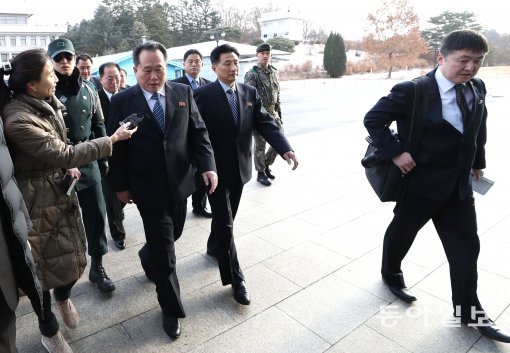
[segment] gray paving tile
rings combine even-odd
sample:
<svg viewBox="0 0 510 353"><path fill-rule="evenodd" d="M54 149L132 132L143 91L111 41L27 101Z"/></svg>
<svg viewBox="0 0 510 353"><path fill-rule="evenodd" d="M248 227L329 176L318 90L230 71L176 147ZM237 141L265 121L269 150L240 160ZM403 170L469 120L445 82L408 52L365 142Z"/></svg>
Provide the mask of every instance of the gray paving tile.
<svg viewBox="0 0 510 353"><path fill-rule="evenodd" d="M112 352L135 353L139 352L129 336L120 324L111 327L73 343L72 346L74 353L93 353Z"/></svg>
<svg viewBox="0 0 510 353"><path fill-rule="evenodd" d="M421 229L409 251L405 258L407 261L412 262L420 266L433 270L446 262L446 256L440 240L434 227L431 221Z"/></svg>
<svg viewBox="0 0 510 353"><path fill-rule="evenodd" d="M276 308L271 308L256 316L253 317L223 334L216 337L205 343L201 347L203 351L210 353L236 353L240 352L261 353L307 353L322 352L329 347L329 344L284 313Z"/></svg>
<svg viewBox="0 0 510 353"><path fill-rule="evenodd" d="M509 303L508 298L508 294L510 291L510 280L506 279L483 270L478 270L478 281L479 287L477 293L480 301L483 307L488 314L492 318L498 317L507 307ZM416 286L420 289L439 298L448 303L452 303L451 296L451 290L449 268L447 263L431 274Z"/></svg>
<svg viewBox="0 0 510 353"><path fill-rule="evenodd" d="M347 335L377 312L381 306L386 304L386 302L334 276L329 276L278 304L277 307L331 344L335 343Z"/></svg>
<svg viewBox="0 0 510 353"><path fill-rule="evenodd" d="M510 279L510 268L508 260L508 255L510 252L510 242L503 242L498 240L492 239L490 233L480 239L481 247L479 258L479 268ZM506 260L506 266L501 263ZM508 228L507 230L507 236L508 234Z"/></svg>
<svg viewBox="0 0 510 353"><path fill-rule="evenodd" d="M307 242L273 257L262 263L281 275L299 285L304 287L337 270L349 262L349 259L339 254L311 242Z"/></svg>
<svg viewBox="0 0 510 353"><path fill-rule="evenodd" d="M198 253L197 253L177 261L177 272L181 289L181 294L195 291L217 281L220 277L218 267L204 256Z"/></svg>
<svg viewBox="0 0 510 353"><path fill-rule="evenodd" d="M250 233L252 235L267 241L277 246L282 249L287 250L300 244L308 240L316 237L324 231L321 227L302 220L297 216L295 216L267 226Z"/></svg>
<svg viewBox="0 0 510 353"><path fill-rule="evenodd" d="M381 245L383 241L385 229L388 224L390 219L387 214L388 210L384 208L380 208L372 212L350 222L344 224L325 233L312 241L351 259L355 259Z"/></svg>
<svg viewBox="0 0 510 353"><path fill-rule="evenodd" d="M206 230L201 226L197 225L186 229L178 240L175 244L176 256L178 260L182 258L201 251L205 251L210 231ZM206 227L209 223L204 224Z"/></svg>
<svg viewBox="0 0 510 353"><path fill-rule="evenodd" d="M411 305L396 301L385 307L376 315L368 320L365 324L389 339L397 343L408 350L415 353L434 353L441 352L456 353L467 352L479 337L475 331L459 323L456 327L447 327L448 320L452 319L452 310L451 305L416 289L415 293L420 299Z"/></svg>
<svg viewBox="0 0 510 353"><path fill-rule="evenodd" d="M395 300L396 298L382 281L380 269L381 265L382 249L378 247L372 251L346 265L333 274L345 281L350 283L388 302ZM409 288L413 288L416 284L429 274L430 270L425 269L410 262L404 261L402 267L404 271L406 284Z"/></svg>
<svg viewBox="0 0 510 353"><path fill-rule="evenodd" d="M199 292L195 292L184 296L183 301L187 317L180 320L181 324L181 335L179 339L173 341L167 336L162 327L162 314L161 309L157 308L134 317L126 321L122 325L127 333L136 346L138 352L144 353L171 352L186 352L190 350L201 343L206 341L229 329L234 326L236 322Z"/></svg>
<svg viewBox="0 0 510 353"><path fill-rule="evenodd" d="M116 283L116 290L111 296L107 297L96 291L92 291L72 298L78 312L80 320L79 326L73 330L67 330L72 341L75 341L120 323L130 318L159 306L157 300L155 291L139 283L134 276Z"/></svg>
<svg viewBox="0 0 510 353"><path fill-rule="evenodd" d="M402 347L396 343L390 340L374 330L364 325L361 325L350 334L341 340L330 349L325 352L330 353L369 353L373 352L382 353L410 353L410 351Z"/></svg>
<svg viewBox="0 0 510 353"><path fill-rule="evenodd" d="M261 312L298 292L301 288L287 279L279 275L265 266L258 264L243 271L245 276L248 289L250 293L251 300L251 304L247 306L241 305L235 302L232 296L232 290L230 285L226 286L222 286L220 281L200 290L214 303L217 308L220 308L238 322L242 322L248 318Z"/></svg>
<svg viewBox="0 0 510 353"><path fill-rule="evenodd" d="M235 238L236 246L238 254L239 262L241 264L241 268L247 268L274 256L282 252L282 249L264 240L257 237L251 233Z"/></svg>
<svg viewBox="0 0 510 353"><path fill-rule="evenodd" d="M362 216L370 211L380 207L379 201L367 199L364 195L354 194L349 194L346 196L341 198L314 208L299 215L299 218L311 223L325 228L329 230L337 227ZM365 201L367 202L360 202L360 199Z"/></svg>
<svg viewBox="0 0 510 353"><path fill-rule="evenodd" d="M46 353L46 349L42 346L41 341L41 335L38 326L38 319L34 312L21 316L17 318L16 325L17 332L16 341L17 348L20 353ZM61 327L63 326L61 319L59 323Z"/></svg>

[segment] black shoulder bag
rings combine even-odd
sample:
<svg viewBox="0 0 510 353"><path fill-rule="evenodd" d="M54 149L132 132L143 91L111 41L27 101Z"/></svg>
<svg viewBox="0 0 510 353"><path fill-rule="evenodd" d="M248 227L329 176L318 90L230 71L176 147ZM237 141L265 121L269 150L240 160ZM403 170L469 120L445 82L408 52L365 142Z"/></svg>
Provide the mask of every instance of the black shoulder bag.
<svg viewBox="0 0 510 353"><path fill-rule="evenodd" d="M365 168L366 177L374 191L382 202L395 201L399 201L403 199L407 188L407 176L401 172L399 168L390 160L383 159L380 155L370 136L367 136L368 147L364 157L360 162ZM423 95L423 87L426 83L427 77L412 80L414 87L413 109L409 137L409 143L410 149L409 151L413 156L416 151L421 133L424 114L428 100L428 93ZM399 141L398 133L392 130L392 137Z"/></svg>

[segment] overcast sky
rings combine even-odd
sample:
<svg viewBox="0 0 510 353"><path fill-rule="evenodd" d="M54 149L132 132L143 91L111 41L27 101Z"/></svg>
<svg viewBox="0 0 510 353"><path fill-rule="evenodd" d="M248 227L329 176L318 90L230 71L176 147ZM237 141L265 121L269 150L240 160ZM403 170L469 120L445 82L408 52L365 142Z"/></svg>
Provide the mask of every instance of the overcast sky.
<svg viewBox="0 0 510 353"><path fill-rule="evenodd" d="M332 0L278 0L277 5L284 9L289 8L294 11L299 11L313 22L315 27L321 27L328 31L332 30L341 34L344 39L360 39L363 35L363 30L367 25L366 16L381 7L381 0L351 0L346 4L341 4ZM510 33L510 22L508 18L508 12L504 1L500 0L448 0L408 0L413 7L424 25L427 19L447 10L454 12L469 11L475 13L479 21L485 29L494 29L500 33ZM33 20L64 24L68 21L72 24L79 22L82 18L90 19L101 0L88 0L75 2L51 0L14 0L1 6L5 9L9 4L25 4L34 15ZM255 4L262 6L275 1L267 0L254 1L250 0L221 0L224 4L236 4L240 7L249 8ZM55 18L53 14L58 14Z"/></svg>

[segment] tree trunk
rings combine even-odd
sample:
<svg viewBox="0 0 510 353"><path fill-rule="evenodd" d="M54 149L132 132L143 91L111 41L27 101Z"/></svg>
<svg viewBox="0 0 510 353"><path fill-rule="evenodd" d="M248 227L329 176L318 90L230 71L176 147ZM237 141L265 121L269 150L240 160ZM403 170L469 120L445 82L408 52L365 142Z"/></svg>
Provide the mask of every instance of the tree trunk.
<svg viewBox="0 0 510 353"><path fill-rule="evenodd" d="M386 78L391 79L392 70L393 66L392 59L392 53L390 53L388 54L389 58L389 68L388 77Z"/></svg>

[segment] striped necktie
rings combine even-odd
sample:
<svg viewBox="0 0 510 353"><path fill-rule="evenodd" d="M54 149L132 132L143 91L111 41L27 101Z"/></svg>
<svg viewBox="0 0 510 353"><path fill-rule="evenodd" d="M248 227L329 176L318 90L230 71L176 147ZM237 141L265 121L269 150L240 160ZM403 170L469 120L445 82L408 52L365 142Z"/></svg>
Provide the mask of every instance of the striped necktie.
<svg viewBox="0 0 510 353"><path fill-rule="evenodd" d="M164 113L162 106L159 99L159 95L158 93L154 93L150 98L155 100L153 111L153 113L154 117L159 127L164 131L165 124L165 120Z"/></svg>
<svg viewBox="0 0 510 353"><path fill-rule="evenodd" d="M192 89L195 90L198 86L199 88L199 86L198 82L194 79L192 79L191 84Z"/></svg>
<svg viewBox="0 0 510 353"><path fill-rule="evenodd" d="M237 98L235 92L231 89L230 88L226 91L230 107L233 115L233 119L236 126L238 125L239 121L239 110L237 102Z"/></svg>

